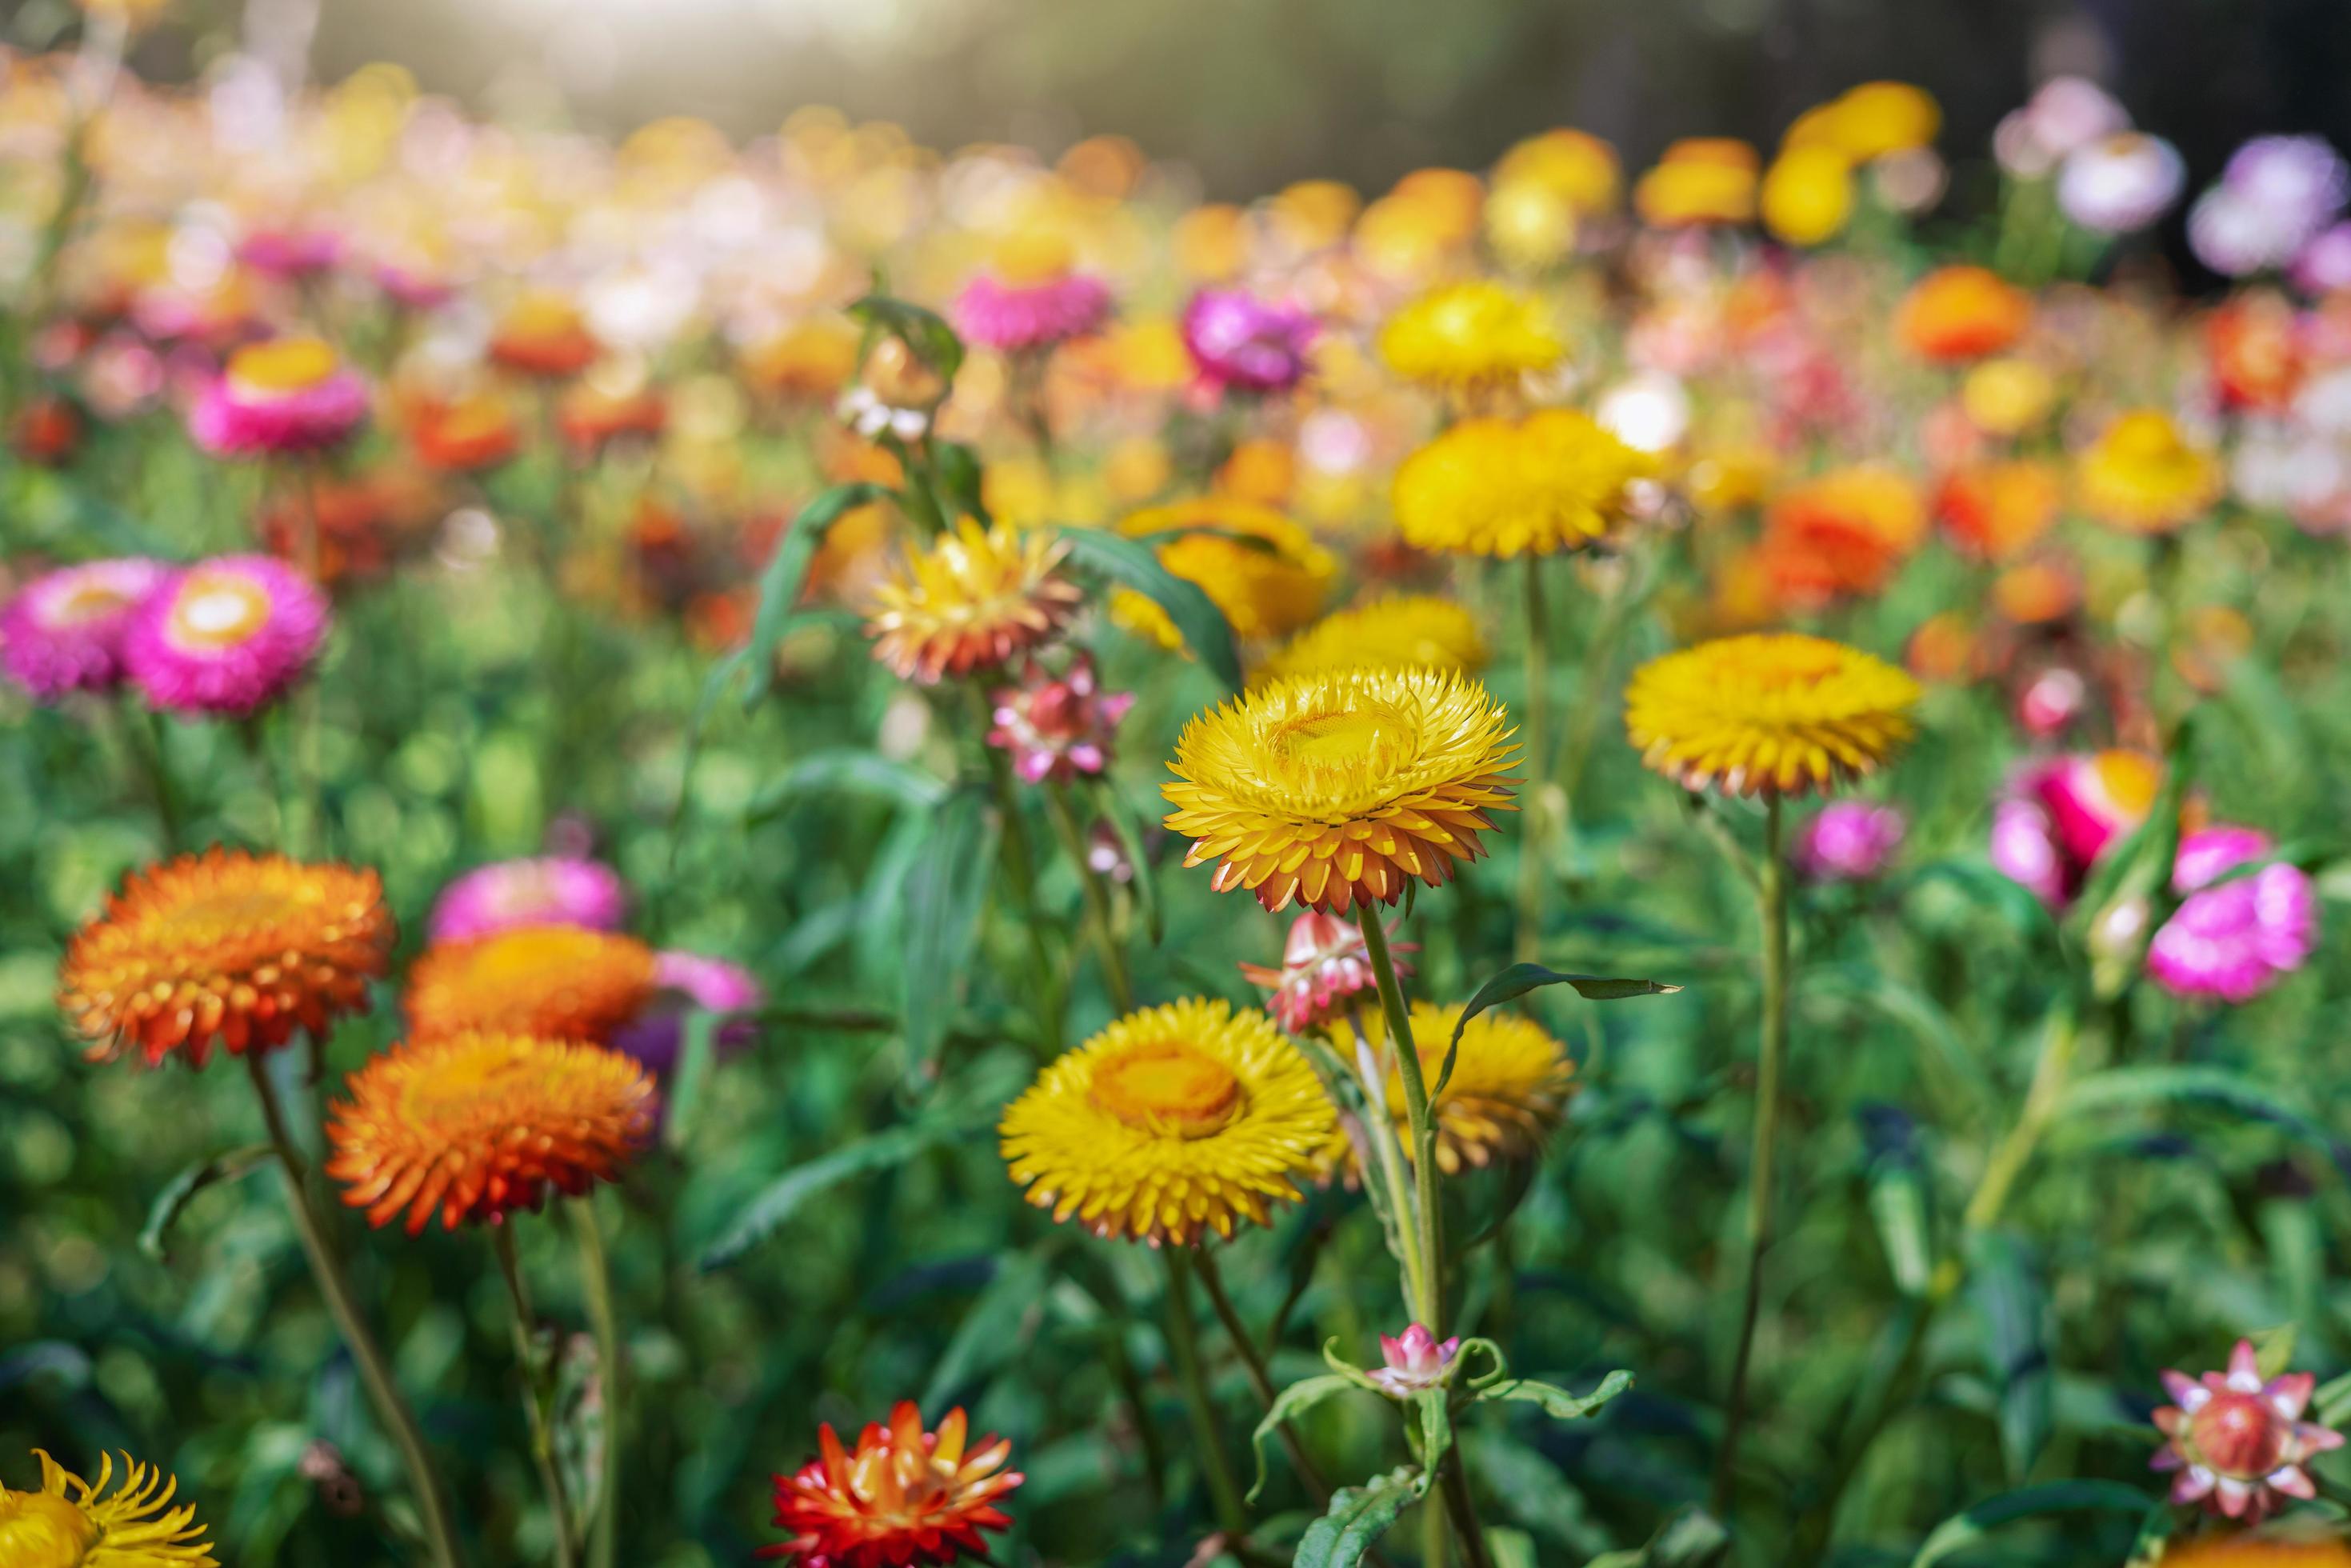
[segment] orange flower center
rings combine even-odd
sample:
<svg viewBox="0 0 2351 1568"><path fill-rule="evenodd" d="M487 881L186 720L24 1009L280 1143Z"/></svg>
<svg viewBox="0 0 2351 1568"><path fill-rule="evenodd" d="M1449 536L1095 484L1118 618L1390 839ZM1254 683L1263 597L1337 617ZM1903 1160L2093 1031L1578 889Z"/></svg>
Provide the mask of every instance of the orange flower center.
<svg viewBox="0 0 2351 1568"><path fill-rule="evenodd" d="M28 1493L0 1490L0 1563L14 1568L75 1568L85 1562L89 1549L99 1542L99 1532L92 1521L79 1509L60 1497L40 1492Z"/></svg>
<svg viewBox="0 0 2351 1568"><path fill-rule="evenodd" d="M1090 1099L1096 1107L1137 1129L1190 1138L1207 1136L1228 1124L1241 1107L1242 1089L1235 1074L1214 1058L1181 1041L1163 1040L1138 1045L1103 1063L1094 1074Z"/></svg>
<svg viewBox="0 0 2351 1568"><path fill-rule="evenodd" d="M240 643L254 634L268 619L270 601L263 587L237 574L198 572L192 575L178 595L172 610L170 627L174 641L183 646L219 648Z"/></svg>
<svg viewBox="0 0 2351 1568"><path fill-rule="evenodd" d="M339 364L333 348L321 340L310 337L292 337L250 346L238 350L228 362L228 377L242 388L260 392L285 393L308 390L325 382L335 371Z"/></svg>

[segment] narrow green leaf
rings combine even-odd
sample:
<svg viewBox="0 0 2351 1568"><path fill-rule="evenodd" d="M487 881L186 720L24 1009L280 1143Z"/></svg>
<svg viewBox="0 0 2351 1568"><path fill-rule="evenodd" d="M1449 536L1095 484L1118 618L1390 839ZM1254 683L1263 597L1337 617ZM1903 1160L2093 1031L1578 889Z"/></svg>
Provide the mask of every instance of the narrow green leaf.
<svg viewBox="0 0 2351 1568"><path fill-rule="evenodd" d="M903 1163L993 1120L992 1109L984 1119L969 1111L959 1116L935 1116L872 1133L783 1173L741 1207L734 1222L700 1254L699 1268L707 1273L728 1266L786 1223L810 1199L851 1177Z"/></svg>
<svg viewBox="0 0 2351 1568"><path fill-rule="evenodd" d="M1487 1490L1513 1521L1557 1546L1586 1558L1606 1549L1609 1539L1583 1494L1566 1479L1557 1464L1534 1448L1503 1433L1475 1430L1462 1433L1461 1446L1466 1464L1487 1484Z"/></svg>
<svg viewBox="0 0 2351 1568"><path fill-rule="evenodd" d="M985 786L969 783L954 790L934 814L930 833L908 876L905 896L904 974L906 979L904 1020L909 1075L918 1080L929 1077L955 1007L957 991L977 942L980 920L993 880L998 830Z"/></svg>
<svg viewBox="0 0 2351 1568"><path fill-rule="evenodd" d="M1494 1568L1540 1568L1534 1538L1525 1531L1504 1528L1485 1530L1485 1542Z"/></svg>
<svg viewBox="0 0 2351 1568"><path fill-rule="evenodd" d="M1512 965L1479 988L1464 1009L1451 1036L1440 1069L1429 1091L1432 1099L1447 1086L1454 1070L1460 1039L1469 1021L1484 1010L1539 988L1566 983L1589 1000L1613 1000L1647 995L1677 994L1683 987L1652 980L1562 973L1530 962Z"/></svg>
<svg viewBox="0 0 2351 1568"><path fill-rule="evenodd" d="M922 769L881 756L867 748L844 747L819 751L806 756L755 795L747 815L754 822L765 821L808 796L837 792L866 796L898 806L923 810L937 806L949 790L946 782Z"/></svg>
<svg viewBox="0 0 2351 1568"><path fill-rule="evenodd" d="M2340 1427L2346 1419L2351 1419L2351 1373L2347 1373L2319 1386L2314 1395L2312 1420L2324 1427Z"/></svg>
<svg viewBox="0 0 2351 1568"><path fill-rule="evenodd" d="M709 1081L715 1059L716 1040L722 1015L705 1009L694 1009L681 1021L681 1037L677 1059L668 1083L663 1139L664 1146L674 1152L685 1146Z"/></svg>
<svg viewBox="0 0 2351 1568"><path fill-rule="evenodd" d="M2285 1374L2292 1366L2298 1340L2299 1324L2291 1322L2273 1327L2253 1331L2249 1336L2256 1348L2260 1376L2265 1381Z"/></svg>
<svg viewBox="0 0 2351 1568"><path fill-rule="evenodd" d="M993 522L984 502L982 467L970 447L960 444L934 440L934 470L940 488L962 512L977 520L985 528Z"/></svg>
<svg viewBox="0 0 2351 1568"><path fill-rule="evenodd" d="M2060 1120L2096 1111L2170 1102L2207 1104L2281 1127L2325 1152L2346 1181L2351 1179L2351 1146L2306 1116L2283 1103L2270 1088L2227 1068L2199 1064L2155 1064L2112 1068L2079 1080L2065 1095L2059 1112Z"/></svg>
<svg viewBox="0 0 2351 1568"><path fill-rule="evenodd" d="M138 1239L140 1249L152 1259L163 1260L168 1256L168 1235L195 1195L208 1186L240 1177L273 1156L274 1149L268 1145L244 1146L184 1168L166 1185L153 1200Z"/></svg>
<svg viewBox="0 0 2351 1568"><path fill-rule="evenodd" d="M1020 1354L1030 1341L1050 1282L1048 1262L1061 1238L1056 1234L1032 1252L1013 1252L999 1260L995 1274L967 1312L935 1364L920 1405L925 1411L946 1407L976 1378L992 1373Z"/></svg>
<svg viewBox="0 0 2351 1568"><path fill-rule="evenodd" d="M1687 1505L1667 1520L1644 1546L1634 1550L1611 1552L1593 1558L1585 1568L1696 1568L1719 1563L1730 1539L1728 1531L1720 1522L1697 1505Z"/></svg>
<svg viewBox="0 0 2351 1568"><path fill-rule="evenodd" d="M1425 1474L1438 1475L1454 1441L1448 1409L1449 1389L1439 1387L1418 1391L1411 1398L1416 1418L1416 1438L1420 1466Z"/></svg>
<svg viewBox="0 0 2351 1568"><path fill-rule="evenodd" d="M2125 1562L2125 1568L2148 1568L2159 1562L2179 1526L2180 1511L2170 1504L2168 1498L2161 1498L2149 1507Z"/></svg>
<svg viewBox="0 0 2351 1568"><path fill-rule="evenodd" d="M1426 1492L1428 1481L1425 1474L1407 1465L1361 1486L1336 1490L1324 1515L1311 1524L1301 1538L1291 1568L1350 1568L1360 1563L1406 1506Z"/></svg>
<svg viewBox="0 0 2351 1568"><path fill-rule="evenodd" d="M799 597L809 567L827 528L846 512L887 498L892 493L881 485L862 481L832 486L818 495L798 514L778 541L759 580L758 600L750 637L739 653L750 670L744 697L746 710L755 707L773 687L776 648Z"/></svg>
<svg viewBox="0 0 2351 1568"><path fill-rule="evenodd" d="M2021 1489L1980 1502L1941 1522L1927 1538L1912 1560L1910 1568L1927 1568L1975 1543L1996 1528L2025 1519L2085 1511L2104 1511L2145 1514L2151 1500L2146 1492L2116 1481L2071 1480Z"/></svg>
<svg viewBox="0 0 2351 1568"><path fill-rule="evenodd" d="M1353 1378L1332 1374L1308 1377L1281 1389L1252 1434L1251 1444L1256 1468L1254 1480L1245 1500L1254 1505L1269 1478L1265 1445L1280 1427L1332 1396L1359 1386Z"/></svg>
<svg viewBox="0 0 2351 1568"><path fill-rule="evenodd" d="M2054 1379L2047 1327L2047 1302L2020 1246L2009 1237L1995 1234L1978 1238L1970 1281L1971 1292L1985 1324L1986 1370L1998 1394L1998 1425L2003 1455L2011 1478L2022 1479L2037 1460L2053 1428Z"/></svg>
<svg viewBox="0 0 2351 1568"><path fill-rule="evenodd" d="M1577 1396L1555 1385L1535 1380L1509 1378L1485 1385L1474 1396L1480 1401L1526 1402L1535 1404L1554 1419L1570 1420L1587 1416L1635 1385L1635 1377L1631 1372L1620 1369L1608 1374L1590 1395Z"/></svg>
<svg viewBox="0 0 2351 1568"><path fill-rule="evenodd" d="M1167 571L1149 545L1099 528L1062 526L1057 532L1068 543L1072 561L1143 594L1166 613L1187 647L1228 689L1239 690L1243 681L1232 631L1222 612L1198 585Z"/></svg>

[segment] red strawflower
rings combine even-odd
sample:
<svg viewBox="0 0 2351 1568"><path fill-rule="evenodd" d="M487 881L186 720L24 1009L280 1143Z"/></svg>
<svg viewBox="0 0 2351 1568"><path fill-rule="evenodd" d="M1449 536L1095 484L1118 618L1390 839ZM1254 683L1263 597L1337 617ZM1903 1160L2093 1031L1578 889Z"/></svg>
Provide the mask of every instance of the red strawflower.
<svg viewBox="0 0 2351 1568"><path fill-rule="evenodd" d="M2257 1524L2289 1497L2308 1500L2315 1495L2314 1481L2303 1465L2311 1457L2344 1445L2343 1435L2301 1418L2314 1393L2314 1376L2304 1372L2263 1380L2252 1341L2239 1341L2225 1372L2208 1372L2198 1381L2167 1369L2163 1384L2177 1403L2156 1410L2152 1421L2168 1440L2150 1463L2158 1471L2178 1471L2169 1497L2176 1505L2200 1502L2210 1511Z"/></svg>
<svg viewBox="0 0 2351 1568"><path fill-rule="evenodd" d="M776 1526L792 1532L789 1541L762 1550L760 1556L792 1560L804 1568L909 1568L914 1564L942 1565L987 1552L981 1530L1002 1530L1011 1522L994 1502L1022 1484L1022 1474L1002 1470L1011 1445L989 1434L975 1451L967 1451L967 1418L961 1407L951 1410L935 1433L925 1431L916 1405L903 1400L893 1406L888 1428L869 1422L852 1453L845 1450L830 1423L820 1428L820 1455L790 1477L775 1477Z"/></svg>

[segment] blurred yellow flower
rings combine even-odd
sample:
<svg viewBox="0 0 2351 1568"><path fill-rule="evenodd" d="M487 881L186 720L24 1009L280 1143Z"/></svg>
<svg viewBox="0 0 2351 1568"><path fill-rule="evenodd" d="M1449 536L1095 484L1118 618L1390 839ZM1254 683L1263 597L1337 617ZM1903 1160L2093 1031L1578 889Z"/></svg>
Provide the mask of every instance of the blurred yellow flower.
<svg viewBox="0 0 2351 1568"><path fill-rule="evenodd" d="M1160 563L1172 574L1197 584L1224 614L1237 636L1244 640L1283 637L1319 615L1337 570L1337 561L1302 528L1273 508L1238 498L1213 496L1139 511L1122 520L1118 530L1131 538L1175 534L1155 545ZM1113 613L1172 647L1173 629L1145 599L1148 613L1123 597Z"/></svg>
<svg viewBox="0 0 2351 1568"><path fill-rule="evenodd" d="M1758 159L1753 148L1741 141L1721 138L1692 138L1670 144L1658 164L1644 174L1635 188L1634 202L1643 220L1654 226L1670 228L1708 224L1745 224L1755 216Z"/></svg>
<svg viewBox="0 0 2351 1568"><path fill-rule="evenodd" d="M2049 372L2032 361L2011 356L1985 361L1970 371L1961 385L1961 405L1970 421L1987 434L2015 437L2039 426L2048 415L2055 401L2056 386Z"/></svg>
<svg viewBox="0 0 2351 1568"><path fill-rule="evenodd" d="M1485 205L1485 231L1489 246L1507 266L1533 271L1555 264L1573 252L1577 233L1576 210L1571 199L1552 187L1532 180L1498 182Z"/></svg>
<svg viewBox="0 0 2351 1568"><path fill-rule="evenodd" d="M1427 595L1391 595L1357 609L1337 612L1320 620L1266 659L1252 679L1264 681L1361 666L1422 666L1473 673L1484 666L1489 654L1471 612L1453 601Z"/></svg>
<svg viewBox="0 0 2351 1568"><path fill-rule="evenodd" d="M1406 541L1420 549L1508 557L1579 548L1606 536L1629 513L1632 484L1656 472L1656 459L1634 449L1583 413L1547 408L1519 421L1478 419L1458 422L1408 458L1398 469L1392 496L1398 526Z"/></svg>
<svg viewBox="0 0 2351 1568"><path fill-rule="evenodd" d="M1855 197L1850 162L1842 152L1831 147L1804 146L1783 151L1766 173L1761 188L1761 211L1766 227L1777 237L1792 245L1809 246L1823 244L1842 231L1851 216Z"/></svg>
<svg viewBox="0 0 2351 1568"><path fill-rule="evenodd" d="M1527 373L1546 370L1560 361L1565 348L1536 298L1496 282L1478 280L1443 286L1422 296L1392 316L1379 334L1378 348L1384 361L1397 374L1424 384L1451 390L1468 390L1513 382Z"/></svg>
<svg viewBox="0 0 2351 1568"><path fill-rule="evenodd" d="M947 676L992 672L1018 654L1049 641L1074 614L1083 596L1056 571L1068 548L1048 533L984 528L966 518L929 547L911 554L901 569L877 589L865 631L875 640L874 656L903 678L929 685Z"/></svg>
<svg viewBox="0 0 2351 1568"><path fill-rule="evenodd" d="M1865 776L1882 765L1913 733L1909 712L1920 691L1910 675L1868 654L1829 640L1799 634L1746 634L1715 641L1655 659L1635 671L1625 691L1626 733L1647 766L1694 790L1711 788L1731 794L1823 792L1844 779Z"/></svg>
<svg viewBox="0 0 2351 1568"><path fill-rule="evenodd" d="M1450 1080L1429 1102L1437 1126L1436 1164L1447 1176L1502 1160L1531 1159L1557 1124L1573 1089L1573 1063L1562 1044L1524 1015L1489 1009L1471 1019L1463 1030ZM1432 1088L1465 1007L1415 1002L1410 1009L1411 1029L1426 1081ZM1399 1063L1390 1062L1384 1097L1407 1160L1413 1155ZM1378 1008L1366 1008L1360 1016L1365 1038L1382 1060L1387 1057L1385 1019ZM1332 1028L1332 1045L1346 1061L1356 1049L1352 1026ZM1353 1152L1343 1131L1334 1135L1327 1153L1333 1164L1348 1159Z"/></svg>
<svg viewBox="0 0 2351 1568"><path fill-rule="evenodd" d="M1865 162L1896 152L1931 144L1941 126L1941 112L1935 99L1921 89L1901 82L1876 81L1856 86L1828 105L1800 120L1803 143L1818 139L1831 144L1855 162ZM1792 128L1787 145L1800 145L1796 128Z"/></svg>
<svg viewBox="0 0 2351 1568"><path fill-rule="evenodd" d="M2221 493L2225 475L2218 455L2188 443L2174 422L2159 409L2145 408L2126 412L2113 421L2076 461L2075 487L2081 506L2095 518L2116 528L2140 533L2168 532L2191 520L2208 509Z"/></svg>
<svg viewBox="0 0 2351 1568"><path fill-rule="evenodd" d="M1575 215L1600 215L1613 211L1618 204L1622 172L1615 150L1604 140L1575 129L1561 128L1521 141L1510 148L1494 168L1493 180L1497 188L1506 185L1534 185L1563 198Z"/></svg>

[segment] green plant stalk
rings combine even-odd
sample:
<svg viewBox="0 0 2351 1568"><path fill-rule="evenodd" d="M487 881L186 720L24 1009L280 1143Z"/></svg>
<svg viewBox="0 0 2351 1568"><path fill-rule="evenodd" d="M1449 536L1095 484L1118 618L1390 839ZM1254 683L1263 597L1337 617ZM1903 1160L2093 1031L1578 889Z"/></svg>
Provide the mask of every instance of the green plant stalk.
<svg viewBox="0 0 2351 1568"><path fill-rule="evenodd" d="M1542 896L1549 866L1554 819L1550 795L1557 781L1546 776L1546 691L1550 671L1548 615L1541 575L1541 555L1530 553L1521 567L1524 599L1525 695L1520 715L1520 742L1530 776L1526 791L1527 813L1520 854L1513 950L1518 962L1532 962L1541 955Z"/></svg>
<svg viewBox="0 0 2351 1568"><path fill-rule="evenodd" d="M1359 1047L1359 1063L1367 1062L1374 1080L1364 1083L1367 1102L1378 1113L1375 1122L1367 1121L1364 1131L1379 1166L1377 1176L1385 1187L1393 1233L1399 1255L1404 1299L1407 1311L1417 1314L1426 1298L1426 1268L1416 1215L1391 1112L1386 1109L1384 1072L1363 1029L1359 1016L1352 1007L1347 1016Z"/></svg>
<svg viewBox="0 0 2351 1568"><path fill-rule="evenodd" d="M1575 701L1550 770L1551 781L1560 792L1562 819L1558 825L1562 841L1573 842L1575 796L1610 685L1620 643L1644 591L1636 580L1646 553L1624 559L1620 574L1604 596L1600 620L1586 648Z"/></svg>
<svg viewBox="0 0 2351 1568"><path fill-rule="evenodd" d="M986 755L992 790L1003 824L1001 859L1017 902L1029 951L1041 1039L1049 1055L1059 1055L1064 1045L1063 998L1038 912L1035 863L1008 758L1001 749L986 744L984 737L990 721L987 695L976 684L968 687L981 748Z"/></svg>
<svg viewBox="0 0 2351 1568"><path fill-rule="evenodd" d="M1070 805L1066 787L1055 781L1048 785L1045 791L1050 819L1062 847L1081 885L1087 908L1089 924L1103 964L1106 979L1119 1014L1134 1011L1135 1001L1129 968L1113 926L1111 904L1106 888L1087 856L1084 840Z"/></svg>
<svg viewBox="0 0 2351 1568"><path fill-rule="evenodd" d="M530 1428L532 1456L546 1494L554 1527L554 1561L558 1568L572 1568L579 1557L571 1507L556 1457L549 1409L551 1399L550 1380L539 1372L535 1343L536 1318L516 1255L511 1221L490 1227L494 1252L513 1307L515 1348L524 1384L524 1401Z"/></svg>
<svg viewBox="0 0 2351 1568"><path fill-rule="evenodd" d="M1193 1262L1216 1314L1240 1359L1249 1380L1261 1405L1270 1412L1279 1396L1266 1363L1223 1285L1220 1273L1208 1245L1204 1242ZM1328 1480L1312 1460L1292 1426L1285 1420L1276 1431L1301 1479L1319 1503L1327 1504L1332 1494Z"/></svg>
<svg viewBox="0 0 2351 1568"><path fill-rule="evenodd" d="M1746 1416L1747 1385L1760 1308L1762 1268L1772 1239L1774 1218L1774 1166L1781 1106L1781 1079L1788 1031L1789 925L1786 861L1782 842L1783 803L1777 789L1767 792L1764 856L1758 869L1760 913L1763 936L1761 1021L1750 1177L1749 1242L1743 1304L1733 1368L1725 1431L1713 1478L1712 1510L1718 1519L1727 1519L1734 1484L1738 1449Z"/></svg>
<svg viewBox="0 0 2351 1568"><path fill-rule="evenodd" d="M1189 1252L1186 1247L1170 1242L1159 1249L1167 1271L1166 1314L1170 1352L1184 1388L1200 1453L1200 1464L1219 1529L1235 1542L1246 1537L1248 1520L1241 1495L1218 1435L1215 1413L1201 1363L1192 1313Z"/></svg>
<svg viewBox="0 0 2351 1568"><path fill-rule="evenodd" d="M568 1205L576 1233L582 1292L597 1356L604 1420L598 1494L590 1533L588 1558L590 1568L613 1568L616 1553L623 1399L621 1346L611 1282L608 1252L591 1192Z"/></svg>
<svg viewBox="0 0 2351 1568"><path fill-rule="evenodd" d="M459 1568L465 1558L417 1422L359 1311L348 1280L307 1193L305 1161L291 1135L266 1070L266 1053L256 1049L244 1053L271 1143L285 1175L288 1206L310 1270L379 1415L402 1456L432 1559L438 1568Z"/></svg>

